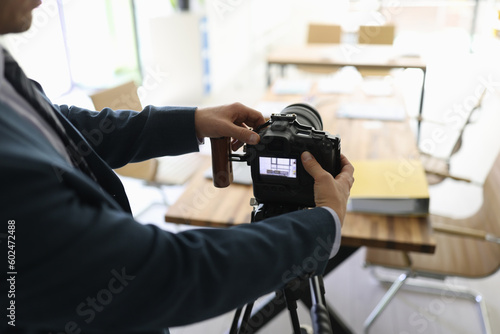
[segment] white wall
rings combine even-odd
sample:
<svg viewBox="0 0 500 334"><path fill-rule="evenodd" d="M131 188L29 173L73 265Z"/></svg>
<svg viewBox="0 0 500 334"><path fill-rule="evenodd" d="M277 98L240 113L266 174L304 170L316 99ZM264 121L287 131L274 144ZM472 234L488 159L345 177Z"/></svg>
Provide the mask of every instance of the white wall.
<svg viewBox="0 0 500 334"><path fill-rule="evenodd" d="M191 76L193 87L189 90L195 92L190 96L193 103L210 103L239 101L250 104L255 97L251 92L263 92L266 85L266 68L265 57L271 47L283 44L301 44L305 42L308 22L341 22L348 7L348 0L337 1L319 0L306 1L302 0L206 0L204 9L196 11L194 15L206 16L209 39L210 79L212 91L209 97L205 95L200 98L198 89L199 83ZM141 19L142 54L147 67L151 69L158 65L158 58L164 55L158 53L158 41L177 43L177 47L194 41L175 41L167 35L180 33L174 28L163 31L151 31L151 20L156 20L155 16L163 16L163 19L175 21L179 13L161 11L161 15L149 12L150 20ZM165 89L164 102L189 102L189 97L178 92L173 95L167 92L174 81L179 83L185 90L189 88L181 74L166 70L168 78L164 80L158 91L154 93L150 88L146 103L161 103L161 89ZM176 58L176 67L198 69L200 60L190 54L182 59ZM168 49L176 46L165 44L162 48L165 55ZM164 63L161 68L169 67Z"/></svg>
<svg viewBox="0 0 500 334"><path fill-rule="evenodd" d="M400 27L399 31L410 35L413 45L417 45L419 40L433 47L436 52L451 51L449 36L454 34L458 39L466 37L471 10L470 2L459 2L464 4L453 9L420 7L414 8L398 6L404 1L386 1L396 6L386 8L381 16L374 11L376 1L368 0L352 2L339 0L205 0L203 6L197 5L193 15L206 16L209 37L210 77L212 92L211 96L204 96L199 87L203 80L200 73L201 59L194 29L183 30L176 26L174 17L179 15L172 10L167 0L136 0L136 4L139 26L141 54L143 61L143 73L146 77L142 93L145 103L166 104L170 102L192 104L239 100L251 102L255 95L247 92L264 91L266 82L265 57L270 48L282 44L300 44L306 42L307 22L329 22L341 24L345 30L351 30L361 23L371 22L394 21ZM32 28L28 33L2 38L9 44L29 75L45 83L51 96L61 95L68 88L69 76L66 55L63 46L56 0L45 0L42 6L35 11L35 20ZM481 1L477 31L487 34L490 29L493 9L495 5L493 0ZM71 21L72 29L79 27L92 36L100 35L95 23L106 19L102 16L85 17L82 23ZM103 64L113 62L103 56L104 47L97 42L95 48L88 50L88 71L94 68L96 63ZM151 31L152 21L161 17L173 23L163 31ZM410 21L416 10L423 16L429 13L430 22ZM82 0L62 1L76 9L88 3ZM169 50L176 49L185 53L170 58ZM444 29L446 24L465 25L460 29ZM464 51L465 38L457 48ZM94 76L102 76L107 71L101 71ZM106 74L106 83L111 78ZM189 43L182 43L187 38Z"/></svg>

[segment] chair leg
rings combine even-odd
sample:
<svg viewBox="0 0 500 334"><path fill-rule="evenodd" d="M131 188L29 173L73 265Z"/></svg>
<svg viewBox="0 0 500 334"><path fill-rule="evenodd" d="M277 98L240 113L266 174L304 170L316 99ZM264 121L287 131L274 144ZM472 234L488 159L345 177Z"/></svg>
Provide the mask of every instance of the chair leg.
<svg viewBox="0 0 500 334"><path fill-rule="evenodd" d="M402 288L405 282L410 276L413 272L409 271L408 272L401 274L396 281L392 284L390 288L383 297L373 310L365 321L364 326L364 332L368 334L369 330L373 323L387 306L394 297L398 291Z"/></svg>
<svg viewBox="0 0 500 334"><path fill-rule="evenodd" d="M443 293L448 292L455 297L470 300L477 304L479 313L482 320L482 325L483 333L488 334L492 334L491 328L487 311L486 303L482 295L470 289L464 287L456 286L451 287L446 285L426 282L413 281L415 282L408 282L405 286L405 290L427 293L442 295Z"/></svg>
<svg viewBox="0 0 500 334"><path fill-rule="evenodd" d="M489 320L486 304L484 300L481 295L477 295L475 298L476 301L479 305L480 311L483 321L483 329L486 334L490 334L492 333L491 326Z"/></svg>
<svg viewBox="0 0 500 334"><path fill-rule="evenodd" d="M415 272L409 271L399 276L399 278L393 283L390 281L381 277L374 273L378 280L382 283L392 283L391 287L383 298L369 316L365 322L365 333L367 333L374 320L376 319L394 296L399 289L403 288L404 290L416 292L436 294L441 295L444 293L448 292L455 297L470 300L476 303L482 320L482 332L486 334L492 334L486 304L484 298L478 293L470 289L458 286L451 287L444 284L442 284L420 281L411 281L405 282L407 278L415 276ZM444 277L434 277L438 279L444 279ZM403 281L401 281L404 275L405 276Z"/></svg>

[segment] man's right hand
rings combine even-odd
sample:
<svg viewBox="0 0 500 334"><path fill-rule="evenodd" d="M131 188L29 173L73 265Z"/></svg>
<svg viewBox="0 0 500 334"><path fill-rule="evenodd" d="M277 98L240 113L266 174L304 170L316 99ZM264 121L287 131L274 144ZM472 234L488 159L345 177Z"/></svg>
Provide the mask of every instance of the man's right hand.
<svg viewBox="0 0 500 334"><path fill-rule="evenodd" d="M315 180L314 187L314 193L315 203L317 207L327 206L336 212L342 224L344 220L347 206L347 201L349 197L351 188L354 182L354 168L347 158L341 153L341 172L334 178L330 173L323 169L314 157L308 152L303 152L301 157L303 166L306 170Z"/></svg>

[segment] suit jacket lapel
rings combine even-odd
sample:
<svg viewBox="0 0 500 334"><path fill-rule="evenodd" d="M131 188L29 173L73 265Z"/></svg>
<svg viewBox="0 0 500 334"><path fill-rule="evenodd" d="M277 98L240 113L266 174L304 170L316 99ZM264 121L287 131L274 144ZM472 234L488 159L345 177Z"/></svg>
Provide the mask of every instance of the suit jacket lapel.
<svg viewBox="0 0 500 334"><path fill-rule="evenodd" d="M77 131L69 121L61 114L56 109L56 113L67 133L77 145L86 160L89 167L96 177L99 184L107 193L111 195L118 204L127 212L131 213L130 205L122 183L115 172L98 156L79 131Z"/></svg>
<svg viewBox="0 0 500 334"><path fill-rule="evenodd" d="M41 95L49 102L57 117L65 129L67 134L74 142L86 161L89 167L96 177L99 184L120 206L124 211L131 213L130 205L122 183L116 174L97 154L79 131L70 123L68 119L57 110L53 105L51 101L47 98L45 94ZM40 85L36 82L35 83L43 93Z"/></svg>

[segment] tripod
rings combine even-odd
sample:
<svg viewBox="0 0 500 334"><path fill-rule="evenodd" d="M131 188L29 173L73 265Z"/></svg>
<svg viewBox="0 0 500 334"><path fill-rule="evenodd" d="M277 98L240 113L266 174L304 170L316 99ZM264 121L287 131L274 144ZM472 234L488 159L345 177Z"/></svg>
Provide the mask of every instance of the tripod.
<svg viewBox="0 0 500 334"><path fill-rule="evenodd" d="M285 302L289 311L294 334L300 334L302 333L297 312L297 301L307 288L309 288L312 302L311 313L313 328L315 334L328 334L333 333L331 327L330 318L326 304L323 280L322 275L315 275L308 277L299 277L287 283L283 289L276 292L278 300ZM254 198L252 202L253 208L251 219L252 223L268 218L285 213L300 210L306 208L294 205L256 203ZM254 301L245 306L237 309L230 329L229 334L249 334L254 332L249 322L251 315Z"/></svg>

